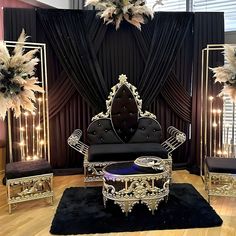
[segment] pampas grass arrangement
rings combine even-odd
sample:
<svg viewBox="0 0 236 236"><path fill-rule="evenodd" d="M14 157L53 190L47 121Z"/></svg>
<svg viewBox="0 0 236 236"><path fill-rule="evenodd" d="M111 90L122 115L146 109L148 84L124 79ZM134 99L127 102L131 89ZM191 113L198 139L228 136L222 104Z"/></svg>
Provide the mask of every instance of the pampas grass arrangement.
<svg viewBox="0 0 236 236"><path fill-rule="evenodd" d="M38 49L34 49L24 53L24 44L27 37L23 29L17 41L17 43L12 53L10 54L4 41L0 41L0 118L5 120L6 113L9 109L13 110L16 118L20 116L22 109L26 110L32 113L35 109L34 103L36 99L35 92L43 93L44 92L43 88L38 85L38 78L34 77L35 71L35 66L38 64L39 60L35 55Z"/></svg>
<svg viewBox="0 0 236 236"><path fill-rule="evenodd" d="M118 29L122 20L124 19L136 27L140 30L141 30L141 24L144 24L144 16L153 18L153 13L152 9L149 9L145 4L145 0L86 0L85 5L86 6L90 5L94 6L96 10L100 10L99 11L98 15L104 20L104 23L108 24L112 23L116 26L116 30ZM157 4L162 4L162 2L157 0Z"/></svg>
<svg viewBox="0 0 236 236"><path fill-rule="evenodd" d="M218 82L223 83L224 87L219 95L220 96L225 94L228 95L233 102L236 102L236 47L231 46L226 44L225 46L224 44L224 54L226 62L224 66L217 67L215 68L211 68L214 74L215 82Z"/></svg>

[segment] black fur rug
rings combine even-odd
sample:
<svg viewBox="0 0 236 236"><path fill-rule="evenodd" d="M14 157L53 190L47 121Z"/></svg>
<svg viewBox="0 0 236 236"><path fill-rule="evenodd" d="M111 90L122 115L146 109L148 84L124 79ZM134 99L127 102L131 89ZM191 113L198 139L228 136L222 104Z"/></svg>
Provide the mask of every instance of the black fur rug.
<svg viewBox="0 0 236 236"><path fill-rule="evenodd" d="M103 207L102 191L101 187L95 187L81 188L75 187L66 189L60 202L53 220L50 232L53 234L75 234L98 233L118 232L137 231L164 229L173 229L194 228L219 226L223 223L221 219L216 213L212 207L208 203L197 191L191 184L171 184L168 203L162 202L159 206L154 215L153 216L146 206L142 204L136 204L130 214L126 217L119 207L119 206L110 201L107 202L107 209Z"/></svg>

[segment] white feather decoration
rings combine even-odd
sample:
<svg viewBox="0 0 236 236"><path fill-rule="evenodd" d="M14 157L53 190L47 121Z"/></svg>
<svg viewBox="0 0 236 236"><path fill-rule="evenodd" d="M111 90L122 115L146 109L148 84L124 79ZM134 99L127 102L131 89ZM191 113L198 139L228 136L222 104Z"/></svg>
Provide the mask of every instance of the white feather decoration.
<svg viewBox="0 0 236 236"><path fill-rule="evenodd" d="M95 9L99 10L100 11L96 14L102 18L103 18L104 22L104 23L108 24L112 23L116 26L116 30L118 29L122 20L124 19L136 27L141 30L141 26L144 22L144 16L153 18L153 10L147 7L144 0L86 0L85 5L86 6L91 5L95 7ZM156 4L162 4L162 1L157 1Z"/></svg>
<svg viewBox="0 0 236 236"><path fill-rule="evenodd" d="M7 50L5 42L1 41L0 44L0 63L7 64L9 61L10 56L8 50Z"/></svg>
<svg viewBox="0 0 236 236"><path fill-rule="evenodd" d="M35 66L38 64L39 60L35 55L39 49L34 49L24 53L24 47L25 41L27 37L23 29L18 39L12 55L11 56L4 42L0 42L0 107L0 118L5 119L6 114L7 110L13 110L16 117L19 117L21 113L21 109L27 110L32 113L35 109L34 103L36 100L35 96L35 92L42 93L44 92L43 88L38 85L38 78L34 77L35 71Z"/></svg>
<svg viewBox="0 0 236 236"><path fill-rule="evenodd" d="M230 45L225 44L227 45L224 45L224 52L223 52L225 57L226 63L224 66L214 67L216 68L210 68L213 72L213 77L215 78L215 82L219 82L224 84L224 86L220 94L219 95L221 96L225 94L229 96L232 101L236 102L236 48Z"/></svg>
<svg viewBox="0 0 236 236"><path fill-rule="evenodd" d="M220 94L218 95L221 96L225 94L227 94L233 102L236 102L236 87L234 86L226 86L228 85L224 86Z"/></svg>
<svg viewBox="0 0 236 236"><path fill-rule="evenodd" d="M224 46L224 50L225 48L224 52L225 58L228 64L231 65L231 66L236 73L236 48L233 47L227 44L225 45Z"/></svg>
<svg viewBox="0 0 236 236"><path fill-rule="evenodd" d="M215 82L219 82L224 83L230 80L230 79L233 75L233 73L227 65L225 65L225 66L213 68L209 68L213 71L214 75L213 77L215 77Z"/></svg>
<svg viewBox="0 0 236 236"><path fill-rule="evenodd" d="M13 51L14 55L17 56L22 56L22 55L24 51L23 47L24 45L25 40L26 42L27 37L25 33L25 31L23 28L22 31L17 41L17 43Z"/></svg>

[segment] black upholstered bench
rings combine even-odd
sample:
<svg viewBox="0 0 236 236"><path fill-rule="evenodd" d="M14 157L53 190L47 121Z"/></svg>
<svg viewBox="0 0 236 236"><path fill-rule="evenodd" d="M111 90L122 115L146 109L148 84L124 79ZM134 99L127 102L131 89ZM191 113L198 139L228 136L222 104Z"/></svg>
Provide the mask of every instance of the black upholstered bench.
<svg viewBox="0 0 236 236"><path fill-rule="evenodd" d="M8 201L9 209L9 213L11 213L11 209L12 205L21 202L44 198L50 198L52 205L53 201L53 176L52 169L49 163L45 160L37 160L33 161L24 161L9 163L6 166L6 180Z"/></svg>
<svg viewBox="0 0 236 236"><path fill-rule="evenodd" d="M208 200L210 203L210 196L227 196L236 197L236 158L225 158L211 157L207 157L205 160L205 187L208 194Z"/></svg>

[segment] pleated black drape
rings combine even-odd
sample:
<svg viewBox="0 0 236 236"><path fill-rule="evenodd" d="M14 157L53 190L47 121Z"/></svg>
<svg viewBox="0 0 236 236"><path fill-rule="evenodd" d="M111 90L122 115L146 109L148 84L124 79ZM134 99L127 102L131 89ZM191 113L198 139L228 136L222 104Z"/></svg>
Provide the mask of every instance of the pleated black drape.
<svg viewBox="0 0 236 236"><path fill-rule="evenodd" d="M105 107L104 102L108 89L98 64L92 42L86 31L84 20L86 16L82 10L75 11L67 10L62 11L54 10L38 10L37 14L47 35L47 37L52 46L64 69L75 87L86 100L98 111ZM96 36L103 38L99 35L104 35L106 28L95 16L95 12L92 11L94 21L101 27L97 27Z"/></svg>
<svg viewBox="0 0 236 236"><path fill-rule="evenodd" d="M96 11L48 10L33 10L36 23L36 37L38 42L45 42L47 46L49 89L51 160L53 168L82 167L82 160L81 155L67 146L67 139L74 128L81 128L85 134L92 115L105 106L105 101L112 86L117 83L118 75L122 73L127 74L128 80L136 86L147 109L154 113L161 124L163 129L163 138L166 138L166 129L169 125L173 125L185 132L189 138L189 128L192 123L192 141L188 140L179 150L172 155L175 163L189 164L193 165L198 164L199 153L194 153L195 147L199 145L197 137L199 132L196 122L198 115L199 78L201 68L199 62L201 50L208 43L222 43L223 28L217 29L214 19L218 19L219 25L223 25L222 13L210 13L211 17L206 17L209 13L204 14L182 13L157 13L153 20L142 26L141 32L126 22L122 22L120 29L116 31L112 25L105 26L95 15ZM25 23L18 25L16 15L21 11L22 22L24 17L24 9L4 9L4 21L7 40L15 40ZM14 34L10 31L11 25L15 25ZM194 77L192 82L192 66L194 66ZM219 37L213 37L216 30ZM31 35L30 28L26 34ZM189 148L193 151L190 156ZM82 139L86 141L86 136Z"/></svg>
<svg viewBox="0 0 236 236"><path fill-rule="evenodd" d="M162 88L172 68L175 61L177 52L179 51L185 38L187 32L192 26L192 13L183 12L179 13L161 12L156 14L153 21L154 27L153 34L151 40L145 41L142 35L146 32L145 31L140 33L141 34L136 33L136 38L139 42L138 44L146 61L144 70L141 78L139 82L138 87L143 99L144 108L149 104L154 101L157 96ZM150 42L150 46L147 52L148 45L146 44Z"/></svg>
<svg viewBox="0 0 236 236"><path fill-rule="evenodd" d="M189 136L190 132L191 116L191 105L189 107L189 103L191 104L191 80L192 70L193 48L193 36L192 29L190 26L186 32L186 35L181 47L176 55L176 59L167 79L161 90L161 93L155 98L154 102L150 105L148 109L154 112L157 116L157 118L161 124L164 131L171 125L173 125L177 127L185 133L187 137L187 139L185 143L173 153L174 167L179 167L181 168L187 165L189 159L190 151L191 140ZM163 132L163 139L167 138L166 132Z"/></svg>
<svg viewBox="0 0 236 236"><path fill-rule="evenodd" d="M47 45L47 54L49 95L49 110L50 132L51 160L51 164L58 173L62 171L62 173L75 173L82 170L83 162L83 155L68 146L67 139L76 127L79 127L83 132L82 140L86 143L86 131L92 117L95 113L95 109L92 109L85 98L81 96L81 95L71 81L71 80L61 64L57 55L49 40L40 20L37 17L37 42L45 42ZM93 24L89 17L85 19L93 32L93 37L99 40L95 33L97 28L97 24ZM91 17L91 19L95 19Z"/></svg>
<svg viewBox="0 0 236 236"><path fill-rule="evenodd" d="M169 75L167 80L162 88L161 93L165 100L173 111L186 122L191 123L191 97L188 91L179 83L175 74L171 71L170 75Z"/></svg>
<svg viewBox="0 0 236 236"><path fill-rule="evenodd" d="M133 27L129 23L123 22L119 30L117 32L114 27L115 26L110 25L107 27L107 31L103 41L97 53L98 61L106 83L109 89L118 82L118 78L120 74L126 74L128 78L128 81L137 87L138 83L140 79L145 66L145 61L141 55L140 51L133 37L132 29ZM107 92L106 97L107 99L108 94Z"/></svg>

